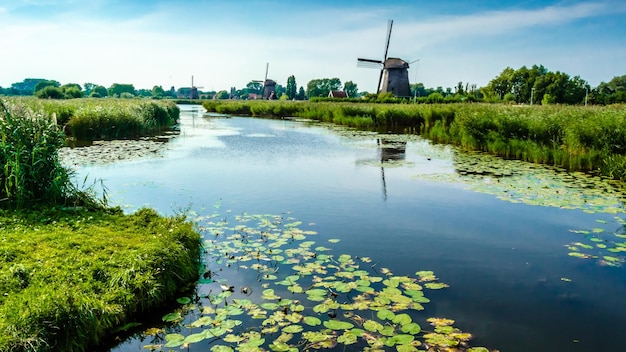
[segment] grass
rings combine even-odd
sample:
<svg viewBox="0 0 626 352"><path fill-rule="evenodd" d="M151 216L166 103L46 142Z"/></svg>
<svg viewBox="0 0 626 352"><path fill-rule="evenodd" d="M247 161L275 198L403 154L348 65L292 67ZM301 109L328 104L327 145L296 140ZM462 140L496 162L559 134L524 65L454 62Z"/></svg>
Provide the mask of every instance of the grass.
<svg viewBox="0 0 626 352"><path fill-rule="evenodd" d="M603 107L563 106L520 106L485 104L390 104L323 102L243 101L213 101L204 101L203 106L209 111L221 113L277 118L298 117L370 130L418 133L436 142L455 144L469 150L485 151L502 157L557 166L573 171L584 171L619 180L626 181L626 105L616 105Z"/></svg>
<svg viewBox="0 0 626 352"><path fill-rule="evenodd" d="M135 138L153 134L168 129L177 122L181 111L173 101L161 100L133 99L116 99L112 98L98 99L42 100L31 97L27 98L11 97L8 101L20 104L34 111L40 111L47 116L55 116L57 123L63 130L67 136L77 140L85 141Z"/></svg>
<svg viewBox="0 0 626 352"><path fill-rule="evenodd" d="M184 217L162 218L151 210L143 209L132 215L124 215L118 210L91 212L85 210L51 208L23 213L0 211L0 317L0 351L90 351L117 327L174 298L178 290L197 278L200 254L200 237Z"/></svg>

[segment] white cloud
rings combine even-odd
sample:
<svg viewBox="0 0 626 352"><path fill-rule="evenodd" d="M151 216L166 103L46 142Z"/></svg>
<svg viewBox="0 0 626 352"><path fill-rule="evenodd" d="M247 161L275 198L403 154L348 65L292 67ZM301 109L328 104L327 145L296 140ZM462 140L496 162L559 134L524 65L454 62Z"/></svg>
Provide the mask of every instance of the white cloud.
<svg viewBox="0 0 626 352"><path fill-rule="evenodd" d="M0 85L5 86L28 77L57 79L63 83L88 81L105 85L116 83L132 83L139 88L150 88L154 85L181 87L190 84L191 75L195 75L196 83L208 89L229 89L232 85L241 88L250 80L263 78L266 62L270 62L269 76L284 84L289 75L295 75L300 86L315 78L333 77L356 82L361 90L373 91L378 78L376 71L356 67L356 57L382 57L387 18L396 16L389 54L411 60L422 59L410 73L411 81L416 76L428 86L453 86L460 80L484 85L506 66L544 64L551 69L584 68L587 57L576 62L556 54L578 50L570 48L555 49L550 55L522 42L518 47L504 43L502 38L538 28L561 28L583 18L593 18L615 12L617 7L599 3L584 3L567 6L553 6L532 10L489 11L465 15L431 17L425 20L406 20L392 7L352 10L340 8L298 12L288 11L263 14L260 9L246 8L231 16L207 16L207 11L217 11L208 5L196 8L176 7L168 3L154 7L153 11L131 16L126 14L114 20L96 16L96 9L91 7L62 11L50 20L12 19L0 12L0 47L9 48L11 54L0 57L0 67L12 67L2 74ZM105 7L106 3L91 2L89 6ZM533 43L541 43L542 37L532 37ZM220 5L223 13L232 13L224 5ZM567 72L585 78L584 72ZM599 70L587 70L591 74L600 74ZM548 60L554 62L557 68L547 65ZM612 48L605 48L610 58ZM624 58L623 50L616 58ZM556 48L559 43L550 43Z"/></svg>

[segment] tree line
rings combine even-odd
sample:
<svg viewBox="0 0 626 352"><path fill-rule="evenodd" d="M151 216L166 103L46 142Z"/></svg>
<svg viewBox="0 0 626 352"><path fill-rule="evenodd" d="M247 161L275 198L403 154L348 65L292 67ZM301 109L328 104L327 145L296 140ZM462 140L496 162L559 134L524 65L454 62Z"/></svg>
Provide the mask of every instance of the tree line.
<svg viewBox="0 0 626 352"><path fill-rule="evenodd" d="M602 82L594 89L584 80L578 76L572 77L560 71L552 72L542 65L534 65L529 68L525 66L515 69L507 67L484 87L479 87L475 84L460 82L454 87L426 88L423 83L414 83L410 85L412 99L417 102L428 103L463 102L498 102L524 104L594 104L605 105L619 103L626 103L626 75L613 77L609 82ZM171 88L167 90L155 85L152 89L137 89L131 84L115 83L108 88L92 83L86 83L82 86L76 83L62 84L54 80L28 78L22 82L14 83L8 88L0 88L0 95L34 95L41 98L64 99L87 97L113 97L130 98L134 97L208 99L260 99L263 95L264 85L262 81L251 80L244 88L231 87L230 90L199 92L195 87ZM276 83L275 88L275 98L286 100L304 100L328 97L331 91L344 91L349 98L365 98L372 100L373 95L367 92L359 92L356 82L348 81L342 84L339 78L322 78L310 80L305 86L297 84L295 75L287 77L286 86ZM386 101L397 101L385 98Z"/></svg>

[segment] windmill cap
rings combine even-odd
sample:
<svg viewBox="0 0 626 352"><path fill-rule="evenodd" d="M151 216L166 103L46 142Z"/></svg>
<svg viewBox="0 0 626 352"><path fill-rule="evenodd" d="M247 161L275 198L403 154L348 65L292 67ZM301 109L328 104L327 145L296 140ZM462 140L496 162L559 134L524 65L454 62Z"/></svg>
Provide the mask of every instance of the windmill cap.
<svg viewBox="0 0 626 352"><path fill-rule="evenodd" d="M399 58L389 58L385 61L384 66L384 68L388 69L399 68L409 68L409 63Z"/></svg>

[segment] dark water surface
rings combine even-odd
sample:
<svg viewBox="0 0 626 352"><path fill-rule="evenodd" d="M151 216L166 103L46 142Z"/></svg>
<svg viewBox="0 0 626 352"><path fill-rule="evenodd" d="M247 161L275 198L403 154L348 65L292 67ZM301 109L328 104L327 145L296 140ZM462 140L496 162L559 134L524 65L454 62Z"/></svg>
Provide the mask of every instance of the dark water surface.
<svg viewBox="0 0 626 352"><path fill-rule="evenodd" d="M607 266L598 261L570 257L566 245L581 238L568 230L597 228L600 221L613 230L620 227L614 215L512 203L498 199L493 195L468 190L461 183L429 181L415 175L455 173L454 151L449 148L432 146L415 136L406 142L381 142L380 136L299 122L240 118L206 118L201 107L183 107L181 135L169 142L163 157L78 168L78 178L88 176L102 179L108 188L111 202L132 211L142 206L150 206L167 215L189 208L200 214L228 211L233 213L287 214L306 223L314 223L318 243L334 237L342 241L333 245L333 252L369 257L398 275L413 275L418 270L433 270L450 288L427 292L431 302L425 305L427 316L441 316L457 320L455 326L476 336L472 344L507 351L625 351L623 338L626 327L626 277L624 268ZM132 340L115 347L113 351L141 351L144 342ZM390 161L381 169L381 158Z"/></svg>

